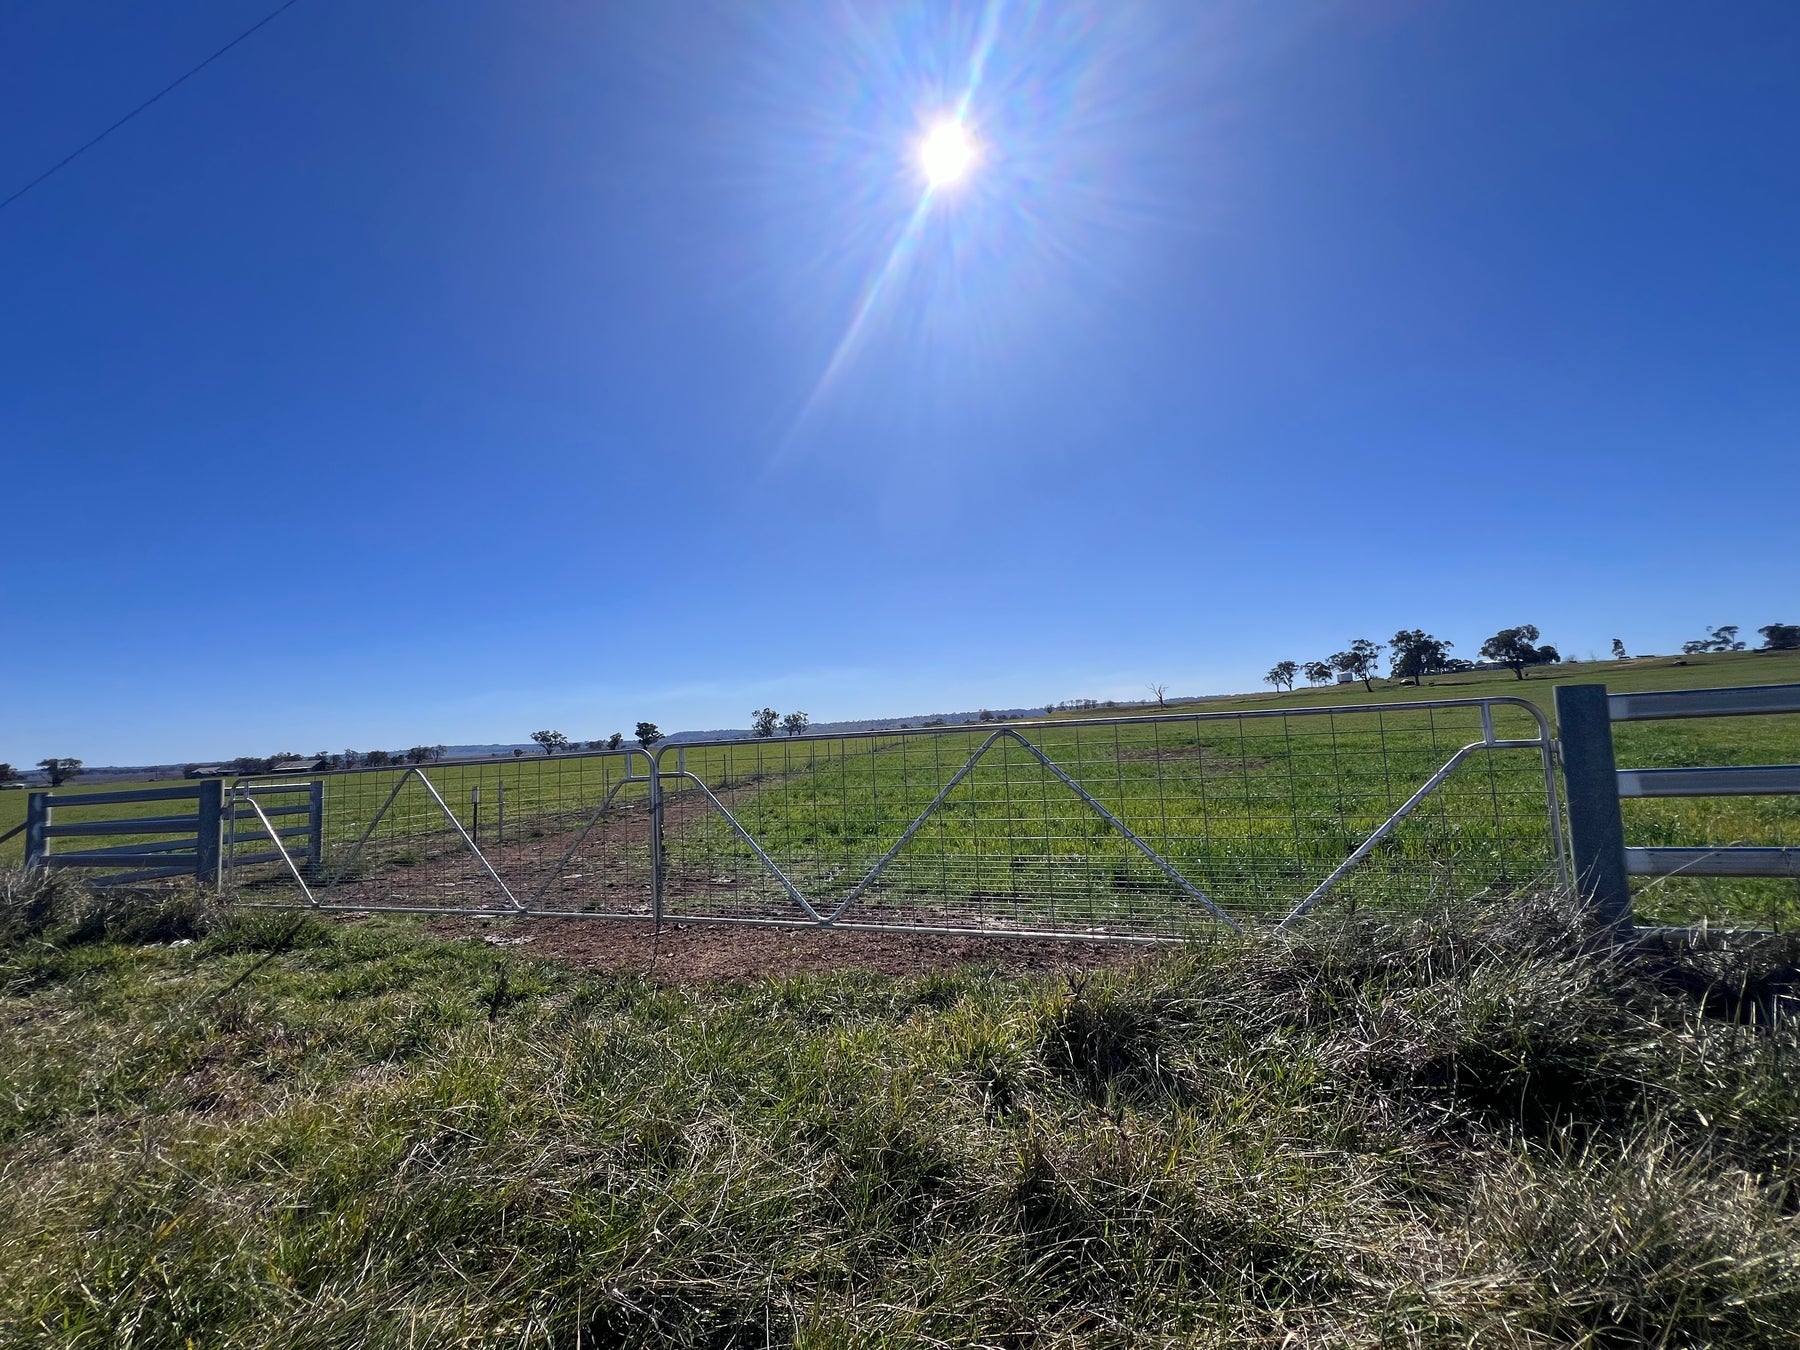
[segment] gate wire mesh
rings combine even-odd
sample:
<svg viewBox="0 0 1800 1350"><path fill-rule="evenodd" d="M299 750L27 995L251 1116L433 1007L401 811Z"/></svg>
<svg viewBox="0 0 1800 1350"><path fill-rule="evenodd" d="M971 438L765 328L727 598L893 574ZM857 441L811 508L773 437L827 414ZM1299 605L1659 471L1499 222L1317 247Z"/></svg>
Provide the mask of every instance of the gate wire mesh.
<svg viewBox="0 0 1800 1350"><path fill-rule="evenodd" d="M637 750L540 758L469 761L349 770L323 775L322 861L306 875L313 896L332 907L440 912L515 912L524 903L543 911L650 917L652 889L647 755ZM234 890L244 900L291 899L292 879L279 864L232 869ZM252 785L240 779L235 792Z"/></svg>
<svg viewBox="0 0 1800 1350"><path fill-rule="evenodd" d="M800 923L1076 936L1171 937L1228 919L1286 918L1361 849L1366 851L1331 886L1331 902L1390 912L1553 877L1563 863L1548 727L1524 700L1491 700L1000 724L658 746L654 749L342 772L324 778L324 861L309 878L313 899L332 908L556 914L698 922ZM294 887L278 867L234 870L242 899L292 900ZM1440 781L1399 824L1393 815L1448 765Z"/></svg>

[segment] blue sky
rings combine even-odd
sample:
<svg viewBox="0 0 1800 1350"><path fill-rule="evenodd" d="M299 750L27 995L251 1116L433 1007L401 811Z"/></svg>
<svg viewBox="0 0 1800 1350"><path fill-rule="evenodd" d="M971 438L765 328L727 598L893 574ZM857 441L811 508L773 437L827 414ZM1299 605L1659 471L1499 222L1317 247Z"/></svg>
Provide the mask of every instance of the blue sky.
<svg viewBox="0 0 1800 1350"><path fill-rule="evenodd" d="M1532 621L1566 654L1671 650L1712 623L1800 622L1800 80L1800 6L1775 3L911 4L301 3L0 215L0 759L144 762L278 751L518 739L544 725L594 737L650 717L667 729L741 725L765 701L824 719L1097 698L1248 689L1271 663L1422 625L1469 654L1496 627ZM274 7L237 0L168 5L22 0L0 13L0 197L24 182ZM965 99L978 165L925 203L917 142Z"/></svg>

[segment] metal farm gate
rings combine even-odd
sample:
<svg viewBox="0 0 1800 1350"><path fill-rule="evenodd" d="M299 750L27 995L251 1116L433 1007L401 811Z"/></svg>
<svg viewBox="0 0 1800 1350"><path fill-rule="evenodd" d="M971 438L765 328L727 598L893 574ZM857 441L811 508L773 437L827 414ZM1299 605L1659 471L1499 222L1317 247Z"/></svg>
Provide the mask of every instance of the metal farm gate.
<svg viewBox="0 0 1800 1350"><path fill-rule="evenodd" d="M1505 887L1568 881L1552 734L1542 712L1524 699L1506 697L1331 707L966 724L815 736L662 744L648 748L340 771L319 778L320 845L306 857L291 852L258 804L269 783L240 778L226 788L227 811L264 828L264 849L222 857L224 884L240 903L465 915L525 915L1137 940L1163 938L1258 919L1292 924L1323 900L1389 911Z"/></svg>

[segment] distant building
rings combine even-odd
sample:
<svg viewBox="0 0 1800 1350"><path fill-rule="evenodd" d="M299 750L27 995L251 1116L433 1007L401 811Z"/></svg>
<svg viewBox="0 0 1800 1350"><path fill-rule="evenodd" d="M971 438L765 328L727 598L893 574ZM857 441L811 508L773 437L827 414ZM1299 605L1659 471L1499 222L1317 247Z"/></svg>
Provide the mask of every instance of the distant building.
<svg viewBox="0 0 1800 1350"><path fill-rule="evenodd" d="M297 758L272 761L267 771L269 774L288 775L319 773L329 771L331 766L328 758L322 757L317 759Z"/></svg>
<svg viewBox="0 0 1800 1350"><path fill-rule="evenodd" d="M254 768L264 762L260 760L247 760L224 765L192 765L183 770L183 776L188 779L241 776L246 777L260 777L266 775L291 776L328 772L331 768L330 757L294 758L271 761L263 768Z"/></svg>

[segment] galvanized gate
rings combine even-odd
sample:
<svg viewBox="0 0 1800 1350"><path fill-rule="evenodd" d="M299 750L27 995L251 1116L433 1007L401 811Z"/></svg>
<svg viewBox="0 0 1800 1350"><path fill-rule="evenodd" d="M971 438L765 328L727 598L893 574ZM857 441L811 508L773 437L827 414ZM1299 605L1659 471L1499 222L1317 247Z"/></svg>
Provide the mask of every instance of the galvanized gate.
<svg viewBox="0 0 1800 1350"><path fill-rule="evenodd" d="M866 733L682 743L582 754L345 771L323 777L324 846L308 865L295 858L228 865L227 883L243 902L446 914L531 915L1145 940L1264 918L1291 924L1328 897L1384 910L1567 876L1551 734L1544 715L1525 699L1494 698L908 728ZM248 778L231 784L229 802L253 805L266 783Z"/></svg>

